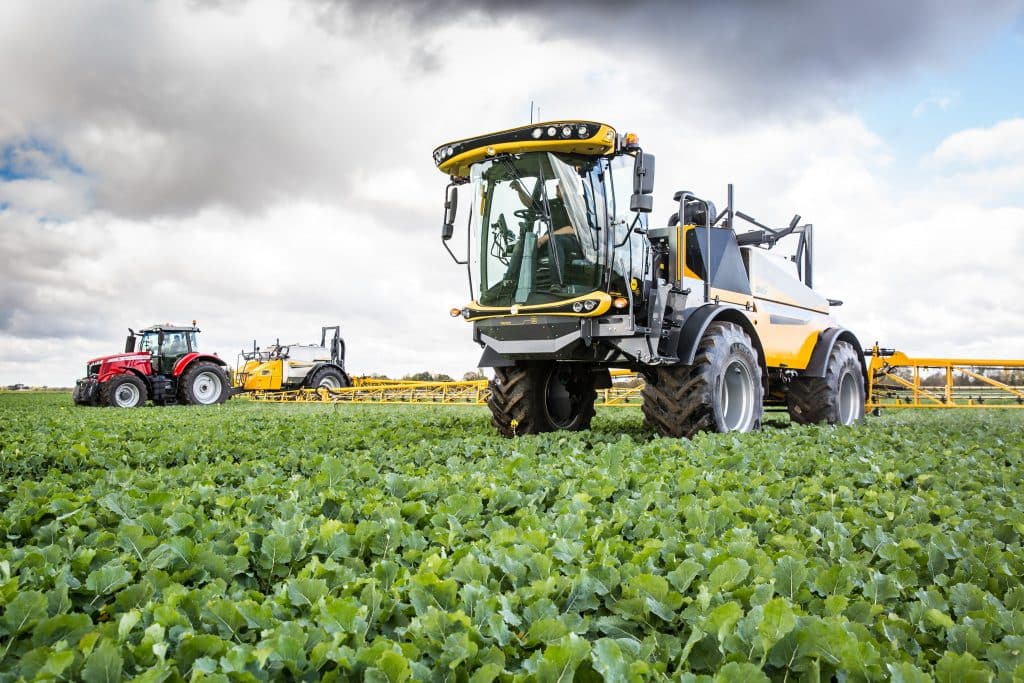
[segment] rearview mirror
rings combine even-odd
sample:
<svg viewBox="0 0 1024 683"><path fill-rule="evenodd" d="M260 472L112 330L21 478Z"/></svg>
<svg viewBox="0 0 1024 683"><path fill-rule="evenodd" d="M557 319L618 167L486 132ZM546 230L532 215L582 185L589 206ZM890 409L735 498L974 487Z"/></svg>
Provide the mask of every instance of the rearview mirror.
<svg viewBox="0 0 1024 683"><path fill-rule="evenodd" d="M447 185L446 192L446 198L444 206L445 211L442 232L442 240L447 241L452 237L454 229L454 224L457 211L458 196L457 187L454 183Z"/></svg>
<svg viewBox="0 0 1024 683"><path fill-rule="evenodd" d="M636 155L633 176L633 194L630 201L630 210L637 212L649 213L653 210L653 199L650 195L654 188L655 159L653 155L641 152Z"/></svg>

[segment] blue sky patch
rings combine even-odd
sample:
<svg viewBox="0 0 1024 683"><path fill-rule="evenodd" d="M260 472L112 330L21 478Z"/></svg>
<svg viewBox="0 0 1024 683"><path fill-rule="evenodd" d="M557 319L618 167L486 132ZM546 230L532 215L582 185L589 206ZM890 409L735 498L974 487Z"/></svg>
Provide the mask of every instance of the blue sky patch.
<svg viewBox="0 0 1024 683"><path fill-rule="evenodd" d="M79 175L84 173L83 169L72 160L66 151L47 141L37 138L24 138L24 139L8 142L0 146L0 182L50 177L55 170L66 170Z"/></svg>

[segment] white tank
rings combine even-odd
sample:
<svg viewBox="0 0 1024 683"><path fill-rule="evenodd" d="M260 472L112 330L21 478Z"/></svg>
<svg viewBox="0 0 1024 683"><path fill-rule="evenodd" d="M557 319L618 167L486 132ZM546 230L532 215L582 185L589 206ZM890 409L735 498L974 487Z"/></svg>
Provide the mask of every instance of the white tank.
<svg viewBox="0 0 1024 683"><path fill-rule="evenodd" d="M748 246L742 248L747 262L751 290L755 298L825 313L829 312L828 299L824 297L806 286L797 278L792 265L760 248Z"/></svg>
<svg viewBox="0 0 1024 683"><path fill-rule="evenodd" d="M287 385L295 385L302 384L311 369L320 363L332 361L330 349L317 345L294 344L287 346L281 345L282 351L286 351L282 371L282 382Z"/></svg>

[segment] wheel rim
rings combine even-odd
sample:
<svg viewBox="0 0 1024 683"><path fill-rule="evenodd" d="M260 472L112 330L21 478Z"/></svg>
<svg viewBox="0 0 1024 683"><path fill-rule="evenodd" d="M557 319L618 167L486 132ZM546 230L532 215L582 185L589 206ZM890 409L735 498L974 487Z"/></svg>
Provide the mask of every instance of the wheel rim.
<svg viewBox="0 0 1024 683"><path fill-rule="evenodd" d="M222 383L220 378L216 373L205 371L196 376L193 382L192 391L194 397L197 403L204 404L208 404L216 402L222 391Z"/></svg>
<svg viewBox="0 0 1024 683"><path fill-rule="evenodd" d="M753 410L754 396L753 380L749 369L745 363L735 360L726 367L722 378L720 396L721 413L724 424L725 431L746 431L750 429L751 418Z"/></svg>
<svg viewBox="0 0 1024 683"><path fill-rule="evenodd" d="M856 379L852 372L847 371L841 378L838 396L838 420L841 425L848 425L853 424L859 415L859 393Z"/></svg>
<svg viewBox="0 0 1024 683"><path fill-rule="evenodd" d="M123 408L134 407L139 403L140 395L139 389L133 384L127 382L116 388L114 396L116 405Z"/></svg>
<svg viewBox="0 0 1024 683"><path fill-rule="evenodd" d="M335 389L341 388L341 383L337 377L332 375L328 375L320 379L318 384L318 388Z"/></svg>
<svg viewBox="0 0 1024 683"><path fill-rule="evenodd" d="M550 372L545 388L545 407L549 421L555 426L561 428L571 424L575 417L578 407L578 399L574 401L574 397L567 387L568 377L562 377L565 373L556 368Z"/></svg>

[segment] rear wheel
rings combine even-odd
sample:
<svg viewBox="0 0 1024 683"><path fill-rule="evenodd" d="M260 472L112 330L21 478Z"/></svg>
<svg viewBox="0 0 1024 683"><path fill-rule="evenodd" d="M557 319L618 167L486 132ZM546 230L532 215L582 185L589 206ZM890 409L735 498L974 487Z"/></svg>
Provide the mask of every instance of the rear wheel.
<svg viewBox="0 0 1024 683"><path fill-rule="evenodd" d="M748 432L760 427L763 409L762 371L749 336L738 324L727 322L712 322L700 341L693 365L656 368L655 382L647 381L643 390L643 412L646 420L665 436L689 438L699 431L727 432L731 431Z"/></svg>
<svg viewBox="0 0 1024 683"><path fill-rule="evenodd" d="M143 405L147 398L147 390L144 382L135 375L125 373L116 375L101 386L101 403L105 405L122 408L134 408Z"/></svg>
<svg viewBox="0 0 1024 683"><path fill-rule="evenodd" d="M229 396L229 387L227 377L223 368L213 363L207 362L198 362L189 367L180 378L178 391L180 402L187 404L209 405L223 403Z"/></svg>
<svg viewBox="0 0 1024 683"><path fill-rule="evenodd" d="M307 386L313 388L337 389L352 386L349 378L341 370L329 366L320 368L312 373L307 382Z"/></svg>
<svg viewBox="0 0 1024 683"><path fill-rule="evenodd" d="M864 416L865 400L864 380L859 359L853 345L845 341L837 341L830 354L825 378L798 377L791 382L787 394L787 405L791 419L801 424L810 424L824 422L831 424L848 425L854 424Z"/></svg>
<svg viewBox="0 0 1024 683"><path fill-rule="evenodd" d="M562 430L580 431L589 427L595 412L594 404L596 393L592 376L587 366L555 362L551 363L525 364L495 369L495 376L490 383L491 394L488 404L492 413L492 423L502 435L508 437Z"/></svg>

